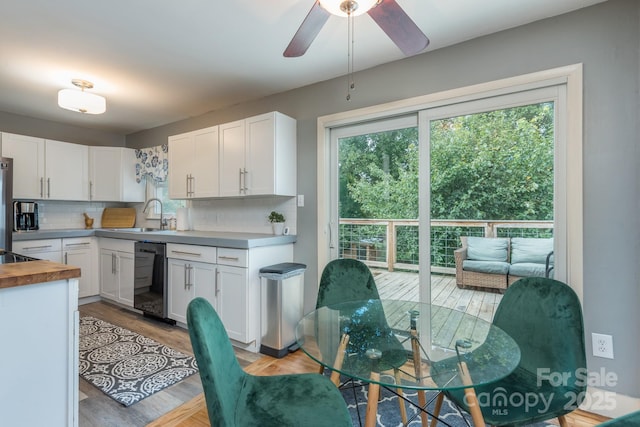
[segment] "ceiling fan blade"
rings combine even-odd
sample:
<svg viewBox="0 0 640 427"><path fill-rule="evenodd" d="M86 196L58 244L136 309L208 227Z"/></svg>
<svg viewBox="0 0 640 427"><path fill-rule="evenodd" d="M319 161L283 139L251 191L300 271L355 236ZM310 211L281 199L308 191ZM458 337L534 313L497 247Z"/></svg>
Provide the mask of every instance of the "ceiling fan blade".
<svg viewBox="0 0 640 427"><path fill-rule="evenodd" d="M406 56L417 54L426 48L429 43L429 39L399 5L395 0L382 0L379 4L368 11L368 13L381 28L402 51Z"/></svg>
<svg viewBox="0 0 640 427"><path fill-rule="evenodd" d="M307 50L322 28L330 16L329 12L322 8L318 0L315 3L288 45L283 54L286 57L298 57L303 55Z"/></svg>

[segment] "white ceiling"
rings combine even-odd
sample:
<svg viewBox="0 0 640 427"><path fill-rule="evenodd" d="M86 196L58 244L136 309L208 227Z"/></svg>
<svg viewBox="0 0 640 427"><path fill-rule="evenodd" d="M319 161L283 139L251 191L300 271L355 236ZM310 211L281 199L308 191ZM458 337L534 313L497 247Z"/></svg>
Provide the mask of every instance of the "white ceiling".
<svg viewBox="0 0 640 427"><path fill-rule="evenodd" d="M2 5L0 35L0 111L123 134L151 128L225 107L346 74L347 58L347 25L344 19L332 15L305 55L299 58L283 58L282 53L315 0L120 0L98 1L76 0L4 0ZM427 51L598 3L602 0L396 0L431 40ZM360 70L404 58L402 54L368 15L362 15L355 22L355 68ZM94 82L94 92L107 97L107 112L102 115L84 115L57 107L57 90L71 87L73 77Z"/></svg>

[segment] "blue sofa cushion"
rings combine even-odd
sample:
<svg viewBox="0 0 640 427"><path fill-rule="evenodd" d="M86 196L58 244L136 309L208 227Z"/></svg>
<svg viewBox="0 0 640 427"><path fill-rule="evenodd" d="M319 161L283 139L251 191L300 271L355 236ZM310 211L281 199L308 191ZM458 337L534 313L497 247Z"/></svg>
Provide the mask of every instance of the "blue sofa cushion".
<svg viewBox="0 0 640 427"><path fill-rule="evenodd" d="M517 276L522 277L545 277L545 264L531 263L518 263L516 264L511 264L509 268L509 275Z"/></svg>
<svg viewBox="0 0 640 427"><path fill-rule="evenodd" d="M463 260L463 270L483 273L496 274L502 274L506 275L509 271L509 263L500 261L487 261L467 260ZM544 265L543 268L544 271Z"/></svg>
<svg viewBox="0 0 640 427"><path fill-rule="evenodd" d="M467 260L506 262L508 259L508 239L504 238L467 237Z"/></svg>
<svg viewBox="0 0 640 427"><path fill-rule="evenodd" d="M526 263L545 264L547 255L553 250L553 238L511 238L511 264Z"/></svg>

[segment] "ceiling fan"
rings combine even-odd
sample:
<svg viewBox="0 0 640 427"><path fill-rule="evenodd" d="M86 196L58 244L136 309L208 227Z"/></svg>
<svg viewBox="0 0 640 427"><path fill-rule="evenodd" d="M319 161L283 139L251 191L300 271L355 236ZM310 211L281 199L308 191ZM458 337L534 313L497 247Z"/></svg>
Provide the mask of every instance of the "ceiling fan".
<svg viewBox="0 0 640 427"><path fill-rule="evenodd" d="M316 0L310 11L293 37L290 43L283 53L284 57L299 57L305 53L332 13L341 16L356 16L367 12L388 36L402 51L407 56L417 54L428 46L429 40L413 21L398 4L395 0Z"/></svg>

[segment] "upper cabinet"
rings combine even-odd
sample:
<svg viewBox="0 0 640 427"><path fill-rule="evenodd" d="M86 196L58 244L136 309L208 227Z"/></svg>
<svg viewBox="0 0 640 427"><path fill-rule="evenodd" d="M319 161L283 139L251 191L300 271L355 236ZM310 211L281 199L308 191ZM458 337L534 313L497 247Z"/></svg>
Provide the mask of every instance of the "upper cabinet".
<svg viewBox="0 0 640 427"><path fill-rule="evenodd" d="M17 199L21 198L30 199L40 199L44 198L44 185L45 167L44 163L45 159L44 152L45 148L44 139L6 133L2 133L2 157L9 157L13 159L13 197Z"/></svg>
<svg viewBox="0 0 640 427"><path fill-rule="evenodd" d="M88 146L57 141L45 140L45 158L46 194L45 198L55 200L88 200L89 196L88 173Z"/></svg>
<svg viewBox="0 0 640 427"><path fill-rule="evenodd" d="M272 112L219 126L220 132L220 160L219 164L220 182L220 197L268 195L295 196L296 192L296 120L278 112Z"/></svg>
<svg viewBox="0 0 640 427"><path fill-rule="evenodd" d="M25 136L2 133L2 156L13 158L14 169L13 178L14 183L13 197L19 199L88 200L88 146Z"/></svg>
<svg viewBox="0 0 640 427"><path fill-rule="evenodd" d="M200 198L257 196L269 195L296 196L296 120L278 112L270 112L265 114L192 132L169 137L169 194L171 198L181 199Z"/></svg>
<svg viewBox="0 0 640 427"><path fill-rule="evenodd" d="M176 199L209 198L219 196L218 153L218 126L169 137L168 141L169 147L169 196Z"/></svg>
<svg viewBox="0 0 640 427"><path fill-rule="evenodd" d="M96 201L141 202L145 201L145 183L137 183L135 176L136 161L135 150L121 147L97 147L91 146L89 150L89 200Z"/></svg>

